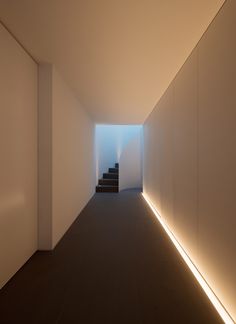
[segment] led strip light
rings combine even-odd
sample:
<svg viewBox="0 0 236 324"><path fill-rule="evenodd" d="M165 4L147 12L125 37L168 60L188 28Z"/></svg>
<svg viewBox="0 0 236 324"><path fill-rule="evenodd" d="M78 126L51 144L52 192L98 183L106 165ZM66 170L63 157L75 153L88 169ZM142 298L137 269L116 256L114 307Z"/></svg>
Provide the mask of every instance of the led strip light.
<svg viewBox="0 0 236 324"><path fill-rule="evenodd" d="M199 283L204 291L224 322L224 323L229 324L234 324L235 322L216 296L203 277L197 269L178 241L177 240L174 235L170 230L161 217L159 212L156 209L150 200L145 193L142 193L142 195L145 200L153 212L164 229L173 243L185 262Z"/></svg>

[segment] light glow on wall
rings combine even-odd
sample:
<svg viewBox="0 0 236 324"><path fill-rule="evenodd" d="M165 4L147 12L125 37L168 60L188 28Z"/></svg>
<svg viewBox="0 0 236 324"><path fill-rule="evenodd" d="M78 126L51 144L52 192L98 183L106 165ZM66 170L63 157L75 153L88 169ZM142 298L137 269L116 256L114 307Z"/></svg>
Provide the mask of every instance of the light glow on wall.
<svg viewBox="0 0 236 324"><path fill-rule="evenodd" d="M229 324L234 324L235 322L214 293L202 275L198 270L189 257L174 235L164 221L160 214L147 195L148 194L142 193L142 195L145 200L151 209L162 226L174 245L189 268L198 282L217 311L224 322L224 323Z"/></svg>
<svg viewBox="0 0 236 324"><path fill-rule="evenodd" d="M103 125L97 124L95 130L95 141L96 163L96 176L97 180L102 177L102 173L107 172L108 167L113 167L114 163L119 163L120 157L123 150L130 141L139 134L142 128L142 125Z"/></svg>

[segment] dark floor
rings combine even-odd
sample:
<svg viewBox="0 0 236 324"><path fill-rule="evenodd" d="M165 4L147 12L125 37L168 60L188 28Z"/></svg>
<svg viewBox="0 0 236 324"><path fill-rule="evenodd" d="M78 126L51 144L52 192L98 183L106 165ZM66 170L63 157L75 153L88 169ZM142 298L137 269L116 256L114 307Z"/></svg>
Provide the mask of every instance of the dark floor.
<svg viewBox="0 0 236 324"><path fill-rule="evenodd" d="M140 193L136 191L125 191L119 194L107 193L96 194L83 211L53 252L37 252L0 292L0 323L52 324L56 323L65 324L75 323L80 324L119 324L196 323L200 324L221 323L220 319L206 297L185 265L156 219L144 201Z"/></svg>

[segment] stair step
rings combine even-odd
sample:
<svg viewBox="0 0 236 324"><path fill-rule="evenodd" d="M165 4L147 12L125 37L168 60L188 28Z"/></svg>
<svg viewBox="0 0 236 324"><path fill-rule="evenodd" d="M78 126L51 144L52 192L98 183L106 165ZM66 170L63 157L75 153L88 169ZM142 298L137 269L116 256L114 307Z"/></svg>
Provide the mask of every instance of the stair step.
<svg viewBox="0 0 236 324"><path fill-rule="evenodd" d="M103 173L103 178L98 180L98 184L96 187L96 192L119 192L119 164L117 163L115 163L115 167L109 168L107 173Z"/></svg>
<svg viewBox="0 0 236 324"><path fill-rule="evenodd" d="M117 168L109 168L109 173L118 173L119 171L119 169Z"/></svg>
<svg viewBox="0 0 236 324"><path fill-rule="evenodd" d="M99 180L98 184L101 185L113 185L118 186L118 179L99 179Z"/></svg>
<svg viewBox="0 0 236 324"><path fill-rule="evenodd" d="M118 173L103 173L103 178L106 179L118 179Z"/></svg>
<svg viewBox="0 0 236 324"><path fill-rule="evenodd" d="M119 191L118 186L104 185L99 185L97 186L96 187L96 192L117 192Z"/></svg>

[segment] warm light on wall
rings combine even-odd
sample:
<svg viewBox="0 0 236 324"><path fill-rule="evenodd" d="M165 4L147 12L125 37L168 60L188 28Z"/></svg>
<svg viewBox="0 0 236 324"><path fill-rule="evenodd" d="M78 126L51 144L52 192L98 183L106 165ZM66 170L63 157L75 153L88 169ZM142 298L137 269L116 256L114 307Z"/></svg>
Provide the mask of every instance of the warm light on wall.
<svg viewBox="0 0 236 324"><path fill-rule="evenodd" d="M160 214L154 206L148 197L145 193L142 193L142 195L145 200L153 212L164 229L173 243L185 262L199 283L206 294L217 311L223 320L226 324L233 324L235 323L232 318L221 303L207 283L203 277L184 250L182 246L179 243L174 235L165 223L161 217Z"/></svg>

